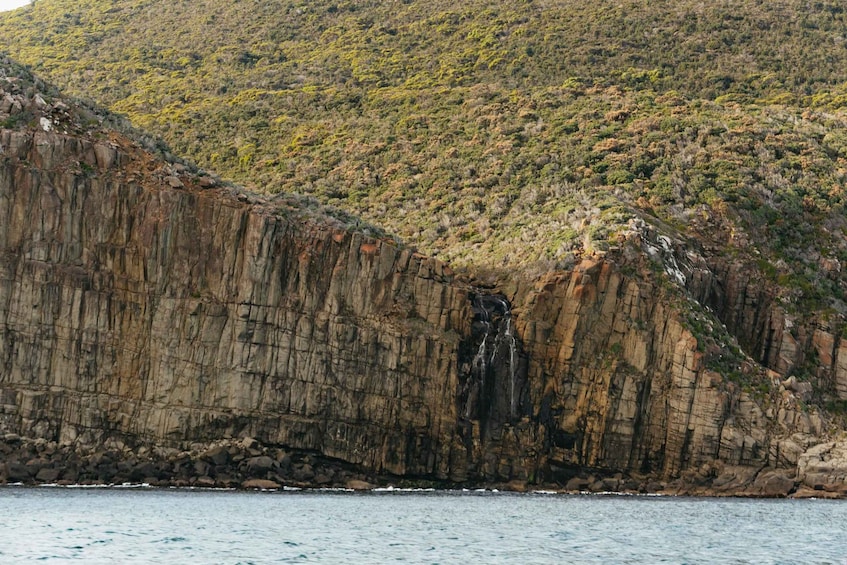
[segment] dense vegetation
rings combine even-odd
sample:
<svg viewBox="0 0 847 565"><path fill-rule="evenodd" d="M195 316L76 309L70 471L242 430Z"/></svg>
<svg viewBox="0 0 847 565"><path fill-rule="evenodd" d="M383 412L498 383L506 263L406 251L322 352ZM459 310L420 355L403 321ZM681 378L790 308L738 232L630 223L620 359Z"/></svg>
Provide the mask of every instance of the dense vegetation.
<svg viewBox="0 0 847 565"><path fill-rule="evenodd" d="M847 168L847 53L845 12L837 2L764 1L588 2L542 0L449 2L300 0L176 0L38 0L33 6L0 16L0 38L10 54L72 94L93 98L167 141L175 152L256 190L303 193L383 226L410 243L459 264L506 265L545 269L568 263L576 254L613 246L633 216L652 217L678 229L695 230L708 217L747 235L720 242L740 253L759 252L765 272L810 301L830 293L834 281L821 274L822 265L847 261L844 211Z"/></svg>

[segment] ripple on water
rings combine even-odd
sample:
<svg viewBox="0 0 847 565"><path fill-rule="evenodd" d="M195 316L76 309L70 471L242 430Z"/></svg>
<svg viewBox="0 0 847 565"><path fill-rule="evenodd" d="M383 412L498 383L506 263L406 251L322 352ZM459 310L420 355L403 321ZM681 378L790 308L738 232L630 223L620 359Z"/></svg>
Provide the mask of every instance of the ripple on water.
<svg viewBox="0 0 847 565"><path fill-rule="evenodd" d="M173 537L167 537L160 540L157 540L157 543L178 543L187 541L187 538L180 536L175 536Z"/></svg>
<svg viewBox="0 0 847 565"><path fill-rule="evenodd" d="M484 492L409 492L396 490L379 493L301 492L270 494L237 492L128 489L0 489L1 562L110 562L116 554L126 563L173 562L259 563L346 562L378 563L392 561L439 563L474 562L529 563L571 562L588 563L772 563L845 563L843 524L847 522L847 504L836 501L772 501L519 494Z"/></svg>

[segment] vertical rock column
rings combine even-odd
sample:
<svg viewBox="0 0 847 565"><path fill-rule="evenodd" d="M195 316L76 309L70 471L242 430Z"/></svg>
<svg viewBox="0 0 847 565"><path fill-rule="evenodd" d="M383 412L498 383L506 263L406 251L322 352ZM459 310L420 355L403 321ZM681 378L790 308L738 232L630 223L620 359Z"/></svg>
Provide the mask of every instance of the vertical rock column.
<svg viewBox="0 0 847 565"><path fill-rule="evenodd" d="M96 445L112 434L140 443L173 444L243 435L294 448L313 450L377 471L447 478L453 466L463 467L464 450L456 448L457 347L471 325L467 289L443 264L381 241L274 211L272 206L251 206L221 191L195 189L187 177L179 191L149 172L159 165L132 148L117 152L62 135L21 133L3 141L6 152L0 173L0 422L3 431Z"/></svg>

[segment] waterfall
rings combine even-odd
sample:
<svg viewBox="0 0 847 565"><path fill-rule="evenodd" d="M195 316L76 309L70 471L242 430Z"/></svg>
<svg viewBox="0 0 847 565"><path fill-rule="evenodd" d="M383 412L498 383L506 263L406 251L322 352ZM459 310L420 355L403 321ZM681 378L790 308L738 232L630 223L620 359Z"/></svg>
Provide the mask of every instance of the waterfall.
<svg viewBox="0 0 847 565"><path fill-rule="evenodd" d="M478 382L480 390L484 390L486 382L486 374L488 365L486 362L486 350L491 328L490 315L481 302L477 302L479 309L479 322L483 324L484 328L484 333L477 352L472 363L472 370L474 377L478 376ZM474 404L473 391L471 391L466 402L465 413L465 418L470 419L472 405Z"/></svg>
<svg viewBox="0 0 847 565"><path fill-rule="evenodd" d="M491 356L490 363L493 364L497 354L499 343L505 339L508 346L509 356L508 366L509 372L509 393L510 419L514 419L516 415L516 397L515 392L516 380L515 359L516 341L512 331L512 317L510 305L505 299L499 296L492 296L491 298L496 304L502 308L503 313L500 322L500 327L503 327L502 338L498 328L498 333ZM490 313L486 310L486 315L490 320Z"/></svg>
<svg viewBox="0 0 847 565"><path fill-rule="evenodd" d="M509 311L507 315L505 336L507 337L509 345L509 361L510 383L510 418L514 419L516 415L516 398L515 391L516 381L515 358L516 342L515 338L512 334L512 323L511 312Z"/></svg>
<svg viewBox="0 0 847 565"><path fill-rule="evenodd" d="M474 315L470 338L464 359L471 362L462 377L458 398L460 411L466 421L479 420L487 430L495 429L520 417L521 394L525 380L525 370L520 363L519 345L515 331L510 303L501 295L471 294L471 302Z"/></svg>

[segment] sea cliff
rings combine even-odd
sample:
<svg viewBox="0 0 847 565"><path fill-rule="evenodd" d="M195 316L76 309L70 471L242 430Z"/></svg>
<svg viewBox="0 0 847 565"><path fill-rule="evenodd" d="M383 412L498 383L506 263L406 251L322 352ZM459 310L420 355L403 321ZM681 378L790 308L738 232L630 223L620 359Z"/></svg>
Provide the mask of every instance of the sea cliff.
<svg viewBox="0 0 847 565"><path fill-rule="evenodd" d="M573 490L618 490L769 496L847 493L847 452L834 419L804 403L807 386L787 377L814 350L816 375L847 397L847 346L820 321L790 333L790 318L745 269L719 263L639 222L614 250L582 257L570 268L531 276L525 273L458 274L440 261L311 209L307 200L249 194L182 164L166 161L119 132L82 123L78 109L17 81L4 83L2 112L20 123L0 132L0 371L0 479L15 482L144 482L211 486L350 485L406 481L414 484L544 486Z"/></svg>

